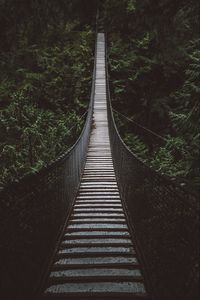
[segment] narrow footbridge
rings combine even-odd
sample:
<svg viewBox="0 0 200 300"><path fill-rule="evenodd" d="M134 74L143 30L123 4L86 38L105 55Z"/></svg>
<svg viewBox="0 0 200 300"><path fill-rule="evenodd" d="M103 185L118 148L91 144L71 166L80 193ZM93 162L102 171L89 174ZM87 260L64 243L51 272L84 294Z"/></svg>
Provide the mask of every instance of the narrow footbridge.
<svg viewBox="0 0 200 300"><path fill-rule="evenodd" d="M61 156L50 166L33 175L26 177L21 181L5 188L1 193L0 212L0 230L2 242L0 248L1 266L0 295L3 295L2 299L14 300L23 299L29 300L90 299L116 299L120 300L131 299L183 300L198 299L198 202L196 197L177 183L156 172L142 163L125 145L119 135L114 121L109 92L105 34L98 32L97 36L91 96L86 122L81 135L69 152Z"/></svg>
<svg viewBox="0 0 200 300"><path fill-rule="evenodd" d="M144 285L144 280L142 276L138 259L135 251L134 242L131 238L120 196L116 180L113 164L108 129L106 85L105 54L105 48L104 33L99 33L97 37L97 47L94 95L93 121L87 154L86 162L80 186L69 221L66 227L53 263L51 267L46 289L42 298L47 299L58 299L58 295L69 300L71 296L81 297L86 300L89 296L93 299L100 296L102 297L117 299L126 299L127 295L130 299L146 298L147 294Z"/></svg>

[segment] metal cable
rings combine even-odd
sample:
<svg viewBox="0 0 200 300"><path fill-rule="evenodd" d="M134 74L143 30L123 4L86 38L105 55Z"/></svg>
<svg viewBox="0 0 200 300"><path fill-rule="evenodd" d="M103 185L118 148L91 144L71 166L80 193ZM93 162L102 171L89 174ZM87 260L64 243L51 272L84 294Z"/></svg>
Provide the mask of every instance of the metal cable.
<svg viewBox="0 0 200 300"><path fill-rule="evenodd" d="M108 69L107 72L108 118L112 153L116 175L121 196L127 209L130 224L136 240L136 243L148 276L153 293L157 300L187 300L191 299L198 300L198 292L199 232L199 201L198 196L193 194L192 191L182 187L176 180L171 180L169 177L162 175L146 165L136 156L129 150L119 135L114 119L111 103L108 76Z"/></svg>
<svg viewBox="0 0 200 300"><path fill-rule="evenodd" d="M158 134L144 126L143 126L135 121L129 118L115 109L113 107L112 110L116 113L121 116L129 122L133 123L133 124L147 132L152 135L156 137L165 142L167 142L167 139Z"/></svg>
<svg viewBox="0 0 200 300"><path fill-rule="evenodd" d="M54 162L38 171L33 174L28 175L16 182L9 184L0 192L0 255L1 259L0 268L1 268L0 283L1 296L5 299L19 299L23 300L32 299L31 294L40 280L43 272L47 265L51 251L55 245L59 233L69 212L79 186L81 176L84 168L87 152L92 122L93 105L95 88L95 77L96 71L94 63L93 77L90 100L86 121L83 130L75 144L66 152L59 156ZM85 112L82 117L86 114Z"/></svg>

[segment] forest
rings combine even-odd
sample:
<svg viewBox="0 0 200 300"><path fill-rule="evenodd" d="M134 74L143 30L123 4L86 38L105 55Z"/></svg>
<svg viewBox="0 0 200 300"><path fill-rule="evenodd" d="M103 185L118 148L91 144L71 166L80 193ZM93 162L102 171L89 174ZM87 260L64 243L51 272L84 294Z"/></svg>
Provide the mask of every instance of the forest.
<svg viewBox="0 0 200 300"><path fill-rule="evenodd" d="M178 0L173 1L165 0L157 1L149 0L139 1L135 0L123 1L111 1L106 1L106 17L109 45L110 76L113 106L119 113L115 114L117 123L124 140L134 153L147 164L158 171L172 177L178 178L195 189L199 183L199 147L200 143L199 118L200 108L199 104L200 94L200 45L199 30L198 1L194 0L190 1Z"/></svg>
<svg viewBox="0 0 200 300"><path fill-rule="evenodd" d="M1 114L0 133L0 152L2 164L0 178L0 188L12 181L16 181L27 174L36 172L53 161L61 154L67 151L77 138L83 126L90 95L94 51L96 10L99 3L108 39L109 76L112 102L119 131L125 142L135 155L157 171L180 180L196 189L199 183L199 149L200 135L199 131L200 59L199 21L198 17L199 5L197 0L141 0L112 0L96 1L76 0L72 1L0 0L0 97Z"/></svg>
<svg viewBox="0 0 200 300"><path fill-rule="evenodd" d="M92 5L92 1L54 1L43 1L31 0L25 1L7 0L0 2L0 102L1 109L0 138L1 167L0 184L1 188L9 182L18 180L26 174L33 173L52 162L61 154L67 151L77 139L83 125L90 95L91 77L93 62L94 36L94 28L96 12L96 7Z"/></svg>

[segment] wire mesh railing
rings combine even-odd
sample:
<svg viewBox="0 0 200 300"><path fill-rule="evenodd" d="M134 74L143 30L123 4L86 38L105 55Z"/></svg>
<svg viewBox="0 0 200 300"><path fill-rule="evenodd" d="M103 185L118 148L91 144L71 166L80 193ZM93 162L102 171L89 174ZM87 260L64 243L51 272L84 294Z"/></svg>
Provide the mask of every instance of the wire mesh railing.
<svg viewBox="0 0 200 300"><path fill-rule="evenodd" d="M175 137L171 136L162 136L146 127L127 117L112 107L113 114L118 131L121 137L125 142L126 145L130 148L132 152L136 153L139 159L140 159L160 173L164 174L170 180L174 180L177 184L181 184L186 189L190 191L197 196L199 191L199 183L196 178L192 180L190 177L190 173L184 176L173 174L173 164L177 165L185 160L185 151L189 151L188 150L189 145L185 145L186 148L180 148L180 145L172 142ZM158 163L159 158L162 151L169 154L171 161L166 164ZM141 150L139 149L138 144L141 145ZM192 167L190 170L192 171Z"/></svg>
<svg viewBox="0 0 200 300"><path fill-rule="evenodd" d="M0 289L0 294L3 299L32 299L32 295L40 280L43 272L46 267L59 234L70 211L77 191L79 186L81 176L84 168L92 123L92 118L96 70L94 65L91 97L86 120L82 133L77 141L68 152L60 156L54 163L34 174L26 176L17 183L10 184L3 189L0 194Z"/></svg>
<svg viewBox="0 0 200 300"><path fill-rule="evenodd" d="M114 119L110 98L108 74L108 69L107 72L108 118L112 153L116 175L121 196L126 207L132 229L136 238L136 242L144 264L153 294L155 295L155 299L162 300L198 300L198 293L199 231L199 201L192 193L182 188L181 185L156 172L139 160L126 146L119 135Z"/></svg>
<svg viewBox="0 0 200 300"><path fill-rule="evenodd" d="M152 288L158 300L194 300L198 299L198 288L199 210L198 199L175 182L161 175L145 165L126 147L118 133L114 120L111 106L107 71L108 119L113 159L120 192L134 232L139 251L142 255ZM80 137L70 151L58 158L51 166L44 168L35 175L28 175L18 183L14 183L6 187L0 194L0 255L1 259L0 264L1 275L0 286L1 296L4 300L9 299L31 299L31 295L42 275L42 271L46 265L56 240L65 220L69 214L78 188L86 157L92 120L95 78L95 68L94 66L91 98L85 125Z"/></svg>

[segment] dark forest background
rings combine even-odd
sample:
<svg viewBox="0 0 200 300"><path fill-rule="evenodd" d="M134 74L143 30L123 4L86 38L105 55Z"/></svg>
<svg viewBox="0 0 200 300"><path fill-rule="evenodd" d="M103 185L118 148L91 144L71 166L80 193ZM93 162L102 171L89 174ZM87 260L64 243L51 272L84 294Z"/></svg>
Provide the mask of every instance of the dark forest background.
<svg viewBox="0 0 200 300"><path fill-rule="evenodd" d="M2 164L0 186L37 170L48 164L71 146L78 136L84 123L82 116L87 109L90 93L95 33L95 20L98 1L80 0L66 1L42 0L0 0L0 100L1 112L0 135L0 152ZM101 13L108 35L108 51L112 102L115 109L130 119L160 135L164 139L157 139L145 130L138 130L138 126L116 113L116 121L124 140L134 153L149 165L159 171L173 177L181 178L196 188L199 181L199 116L200 108L199 103L200 87L199 83L200 65L200 47L198 10L198 0L139 0L101 0Z"/></svg>
<svg viewBox="0 0 200 300"><path fill-rule="evenodd" d="M68 149L78 137L84 121L81 116L86 111L90 95L91 79L91 73L93 64L94 34L94 28L96 13L96 4L92 1L64 1L45 0L41 1L35 0L0 0L0 104L1 108L0 139L0 149L2 165L0 173L0 185L2 186L6 183L17 179L28 173L34 172L53 161L57 157Z"/></svg>
<svg viewBox="0 0 200 300"><path fill-rule="evenodd" d="M199 5L197 0L163 0L159 1L153 0L125 0L119 1L111 0L105 2L106 10L106 18L109 41L109 55L112 102L115 109L133 121L128 120L119 114L115 115L121 133L126 143L138 157L155 169L172 177L177 177L186 182L185 184L192 184L194 189L199 183L199 166L200 124L199 120L200 112L200 49L199 26ZM145 127L161 136L161 138L141 128ZM138 126L135 122L142 126Z"/></svg>

